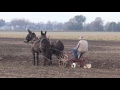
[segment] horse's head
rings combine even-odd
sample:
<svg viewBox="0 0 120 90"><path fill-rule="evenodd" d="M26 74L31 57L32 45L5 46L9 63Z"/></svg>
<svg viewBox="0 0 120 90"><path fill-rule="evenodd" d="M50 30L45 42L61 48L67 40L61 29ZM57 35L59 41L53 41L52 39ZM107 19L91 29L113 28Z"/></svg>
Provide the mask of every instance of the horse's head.
<svg viewBox="0 0 120 90"><path fill-rule="evenodd" d="M46 30L44 34L43 31L41 31L41 35L39 39L46 38L47 38L46 35L47 31Z"/></svg>
<svg viewBox="0 0 120 90"><path fill-rule="evenodd" d="M37 38L35 33L33 32L31 32L28 28L28 33L24 41L25 43L29 43L28 42L36 40L36 38Z"/></svg>

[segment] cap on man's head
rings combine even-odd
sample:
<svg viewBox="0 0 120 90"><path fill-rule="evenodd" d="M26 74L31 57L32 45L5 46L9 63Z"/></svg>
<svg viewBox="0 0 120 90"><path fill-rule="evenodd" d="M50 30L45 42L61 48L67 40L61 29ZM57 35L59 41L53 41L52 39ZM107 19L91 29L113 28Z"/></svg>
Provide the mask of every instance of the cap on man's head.
<svg viewBox="0 0 120 90"><path fill-rule="evenodd" d="M85 37L81 36L77 39L85 39L83 38Z"/></svg>

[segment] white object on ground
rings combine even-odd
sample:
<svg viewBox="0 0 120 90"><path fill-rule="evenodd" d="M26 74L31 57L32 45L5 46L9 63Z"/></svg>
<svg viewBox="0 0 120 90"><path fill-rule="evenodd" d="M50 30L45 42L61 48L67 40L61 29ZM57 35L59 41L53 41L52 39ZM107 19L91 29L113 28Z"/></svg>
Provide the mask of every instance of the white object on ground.
<svg viewBox="0 0 120 90"><path fill-rule="evenodd" d="M87 64L82 68L91 68L93 66L91 64Z"/></svg>
<svg viewBox="0 0 120 90"><path fill-rule="evenodd" d="M72 63L71 66L73 68L77 67L76 66L76 63Z"/></svg>

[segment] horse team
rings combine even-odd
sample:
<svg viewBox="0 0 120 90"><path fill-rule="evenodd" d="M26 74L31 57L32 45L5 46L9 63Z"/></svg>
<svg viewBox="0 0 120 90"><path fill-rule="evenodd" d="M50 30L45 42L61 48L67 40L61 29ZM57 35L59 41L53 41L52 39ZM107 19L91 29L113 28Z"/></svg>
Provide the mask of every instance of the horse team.
<svg viewBox="0 0 120 90"><path fill-rule="evenodd" d="M36 36L36 34L28 29L26 30L28 30L28 34L25 39L24 42L27 43L31 43L32 45L31 44L31 49L33 57L33 65L38 65L39 63L39 56L41 53L44 59L44 67L48 62L48 65L52 65L52 55L55 55L58 59L63 56L64 46L64 45L61 40L57 40L53 42L51 42L51 40L46 36L47 32L46 30L43 34L43 31L41 31L41 36L39 37Z"/></svg>

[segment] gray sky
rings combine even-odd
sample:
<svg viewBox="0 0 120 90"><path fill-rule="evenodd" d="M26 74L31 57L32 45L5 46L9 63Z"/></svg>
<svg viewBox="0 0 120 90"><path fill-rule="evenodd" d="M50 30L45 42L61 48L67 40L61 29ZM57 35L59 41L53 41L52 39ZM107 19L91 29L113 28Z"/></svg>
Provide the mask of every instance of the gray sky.
<svg viewBox="0 0 120 90"><path fill-rule="evenodd" d="M22 18L30 20L32 22L38 23L39 22L43 22L45 23L50 20L51 21L63 22L67 22L70 18L72 18L77 15L82 15L86 17L86 23L88 23L95 20L96 17L101 17L104 21L104 23L108 22L112 22L112 21L116 22L120 22L120 12L0 12L0 19L4 19L6 22L10 22L11 20L15 18L22 19Z"/></svg>

